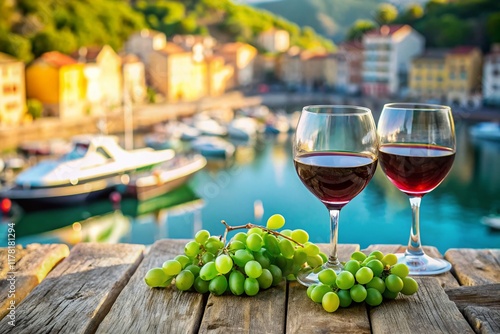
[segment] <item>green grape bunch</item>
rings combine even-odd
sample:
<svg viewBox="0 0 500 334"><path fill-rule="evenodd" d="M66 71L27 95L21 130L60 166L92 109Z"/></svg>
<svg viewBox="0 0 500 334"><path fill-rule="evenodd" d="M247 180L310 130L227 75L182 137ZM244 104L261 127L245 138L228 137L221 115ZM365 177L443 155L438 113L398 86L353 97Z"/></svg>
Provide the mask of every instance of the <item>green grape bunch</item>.
<svg viewBox="0 0 500 334"><path fill-rule="evenodd" d="M418 291L418 283L412 278L408 276L409 270L406 264L397 263L397 258L395 254L384 254L377 250L372 252L368 256L358 250L350 255L350 260L344 263L343 270L338 274L331 268L322 269L318 274L319 283L311 285L307 288L307 295L313 302L320 303L325 311L334 312L340 307L347 308L354 302L359 303L364 302L373 307L381 304L384 299L395 299L400 293L404 295L412 295Z"/></svg>
<svg viewBox="0 0 500 334"><path fill-rule="evenodd" d="M193 239L184 246L184 253L164 262L161 268L153 268L148 271L144 278L146 285L155 288L164 288L174 285L179 290L184 291L193 290L199 293L211 293L218 296L227 293L238 295L254 296L260 291L280 284L284 279L295 280L298 273L303 267L308 266L314 268L320 266L327 261L326 255L320 251L318 246L310 242L308 233L302 229L275 231L284 227L285 219L281 214L274 214L267 220L266 227L250 224L238 226L229 226L226 222L222 222L226 227L225 234L221 236L211 236L209 232L205 230L198 231ZM244 228L247 232L238 232L226 243L227 232Z"/></svg>

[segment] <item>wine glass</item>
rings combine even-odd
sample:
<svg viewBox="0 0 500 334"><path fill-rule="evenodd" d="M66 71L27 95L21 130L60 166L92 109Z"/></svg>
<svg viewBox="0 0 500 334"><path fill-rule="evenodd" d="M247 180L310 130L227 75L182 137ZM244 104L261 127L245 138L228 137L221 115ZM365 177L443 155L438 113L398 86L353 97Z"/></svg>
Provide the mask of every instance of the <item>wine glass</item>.
<svg viewBox="0 0 500 334"><path fill-rule="evenodd" d="M404 254L398 254L399 262L407 264L412 275L430 275L442 273L450 270L452 264L442 259L436 259L426 255L422 249L419 228L419 210L422 197L434 189L442 182L449 172L453 163L456 149L454 124L450 107L440 105L404 103L391 103L385 105L378 122L377 130L380 142L379 158L382 169L390 181L400 190L409 196L413 217L408 246Z"/></svg>
<svg viewBox="0 0 500 334"><path fill-rule="evenodd" d="M320 268L331 268L338 273L343 269L337 255L338 225L340 210L364 189L374 174L377 166L378 142L375 123L370 109L362 107L345 105L312 105L303 108L297 126L293 143L294 165L299 178L309 191L319 199L328 209L330 217L330 243L331 251L327 261L322 267L313 269L308 268L300 272L296 280L307 286L318 283L317 275Z"/></svg>

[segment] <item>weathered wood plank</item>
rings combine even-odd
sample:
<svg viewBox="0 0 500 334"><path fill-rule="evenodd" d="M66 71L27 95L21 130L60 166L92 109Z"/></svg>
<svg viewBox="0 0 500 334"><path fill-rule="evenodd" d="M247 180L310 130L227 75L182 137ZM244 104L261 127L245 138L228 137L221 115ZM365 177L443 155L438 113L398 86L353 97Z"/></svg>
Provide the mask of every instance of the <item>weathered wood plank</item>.
<svg viewBox="0 0 500 334"><path fill-rule="evenodd" d="M372 328L372 333L423 333L427 334L432 333L472 333L473 331L454 303L450 301L441 286L439 280L433 277L415 277L419 285L419 290L415 295L409 296L400 295L396 300L390 301L385 301L380 305L370 309L370 316Z"/></svg>
<svg viewBox="0 0 500 334"><path fill-rule="evenodd" d="M375 245L371 245L364 250L368 253L374 250L381 250L384 254L389 253L404 253L407 247L400 245L383 245L377 244ZM456 279L451 272L447 272L442 274L431 276L439 280L440 283L443 288L449 288L458 287L459 284ZM423 246L424 252L428 255L432 257L439 258L443 258L442 254L435 247L429 246Z"/></svg>
<svg viewBox="0 0 500 334"><path fill-rule="evenodd" d="M476 286L464 286L457 288L445 290L449 298L456 304L460 311L462 311L468 306L475 306L486 307L500 310L500 283L492 284Z"/></svg>
<svg viewBox="0 0 500 334"><path fill-rule="evenodd" d="M4 317L10 310L14 310L33 288L38 285L57 264L69 254L69 249L67 245L57 244L43 245L37 244L33 244L23 248L20 246L13 248L4 248L0 249L0 319Z"/></svg>
<svg viewBox="0 0 500 334"><path fill-rule="evenodd" d="M495 283L500 283L500 249L450 249L446 252L445 257L453 266L454 273L461 285L466 285L470 286L475 285L481 285Z"/></svg>
<svg viewBox="0 0 500 334"><path fill-rule="evenodd" d="M139 245L84 243L76 245L71 251L70 255L53 270L26 298L16 310L16 333L93 333L108 311L112 304L135 270L142 258L144 246ZM0 333L6 333L12 328L8 323L8 316L0 322Z"/></svg>
<svg viewBox="0 0 500 334"><path fill-rule="evenodd" d="M478 333L487 334L500 333L500 310L497 308L491 309L493 308L479 307L473 306L469 306L464 309L465 316L477 334Z"/></svg>
<svg viewBox="0 0 500 334"><path fill-rule="evenodd" d="M111 309L98 328L97 333L166 333L170 334L181 333L196 333L203 313L204 305L204 296L195 292L178 292L175 287L150 289L144 282L144 277L148 270L155 267L160 267L164 261L173 258L177 255L182 254L186 240L163 239L158 241L153 245L136 271L116 300Z"/></svg>
<svg viewBox="0 0 500 334"><path fill-rule="evenodd" d="M308 298L306 292L306 288L298 283L294 282L289 284L288 299L288 306L286 328L286 333L370 333L370 325L366 308L363 304L352 306L346 309L340 309L331 314L324 311L321 305L315 303ZM339 247L339 257L342 262L348 260L351 253L359 249L359 245L347 245L341 244ZM328 255L328 245L322 244L319 247Z"/></svg>

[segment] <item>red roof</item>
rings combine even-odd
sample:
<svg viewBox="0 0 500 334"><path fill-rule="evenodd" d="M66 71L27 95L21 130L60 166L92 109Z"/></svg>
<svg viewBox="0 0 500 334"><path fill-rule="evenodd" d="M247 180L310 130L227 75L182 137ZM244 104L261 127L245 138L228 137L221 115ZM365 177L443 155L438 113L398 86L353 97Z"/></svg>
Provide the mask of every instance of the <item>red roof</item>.
<svg viewBox="0 0 500 334"><path fill-rule="evenodd" d="M460 46L453 48L449 53L449 54L458 55L464 55L468 54L477 49L477 47L473 46Z"/></svg>
<svg viewBox="0 0 500 334"><path fill-rule="evenodd" d="M379 28L374 29L367 32L365 36L388 36L392 35L407 25L384 25Z"/></svg>
<svg viewBox="0 0 500 334"><path fill-rule="evenodd" d="M57 51L50 51L52 52L47 52L41 55L39 59L53 66L58 67L69 65L77 64L77 61L70 57Z"/></svg>

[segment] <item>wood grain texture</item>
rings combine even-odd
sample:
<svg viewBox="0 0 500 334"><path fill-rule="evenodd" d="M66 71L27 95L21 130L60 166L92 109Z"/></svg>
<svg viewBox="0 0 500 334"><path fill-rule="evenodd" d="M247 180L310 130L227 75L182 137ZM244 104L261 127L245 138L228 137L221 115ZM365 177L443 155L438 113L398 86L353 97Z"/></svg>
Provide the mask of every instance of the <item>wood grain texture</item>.
<svg viewBox="0 0 500 334"><path fill-rule="evenodd" d="M438 279L431 277L415 277L419 285L419 291L415 294L411 296L406 296L400 295L396 300L390 301L385 301L380 305L370 309L370 316L372 328L372 333L423 333L427 334L432 333L473 333L472 329L453 302L448 299L448 297L442 288Z"/></svg>
<svg viewBox="0 0 500 334"><path fill-rule="evenodd" d="M345 309L341 308L332 314L324 311L321 305L315 303L307 297L306 290L307 288L296 282L289 284L288 299L288 307L286 323L286 333L370 333L370 325L366 308L363 304L356 305ZM338 254L340 261L347 261L352 252L359 250L359 245L355 245L339 244ZM321 244L320 249L328 254L328 245Z"/></svg>
<svg viewBox="0 0 500 334"><path fill-rule="evenodd" d="M377 244L375 245L370 245L364 252L368 253L375 250L381 250L384 254L389 253L404 253L407 247L400 245L385 245ZM460 286L456 279L453 275L451 271L445 273L431 276L438 279L440 283L443 288L451 288ZM435 247L429 246L423 246L424 252L428 255L432 257L439 258L443 258L442 254Z"/></svg>
<svg viewBox="0 0 500 334"><path fill-rule="evenodd" d="M491 284L476 286L464 286L457 288L445 290L450 300L453 300L461 312L468 306L474 306L487 307L493 309L498 309L500 312L500 283L495 284Z"/></svg>
<svg viewBox="0 0 500 334"><path fill-rule="evenodd" d="M500 333L500 310L496 308L494 309L483 307L469 306L464 309L465 316L473 328L476 333L489 334L494 334Z"/></svg>
<svg viewBox="0 0 500 334"><path fill-rule="evenodd" d="M77 245L71 250L70 255L55 268L26 298L16 310L16 333L93 333L137 267L142 258L144 246L139 245L84 243ZM12 328L7 323L8 318L6 316L0 323L0 333L5 333Z"/></svg>
<svg viewBox="0 0 500 334"><path fill-rule="evenodd" d="M0 249L0 320L9 312L8 307L13 304L16 308L20 303L47 275L60 261L69 255L69 249L67 245L57 244L50 244L46 245L36 244L32 244L24 248L19 246L9 253L9 248L4 248ZM9 263L9 254L14 261Z"/></svg>
<svg viewBox="0 0 500 334"><path fill-rule="evenodd" d="M495 283L500 283L500 249L451 249L446 252L445 257L453 266L453 271L461 285L473 286L474 285L481 285Z"/></svg>
<svg viewBox="0 0 500 334"><path fill-rule="evenodd" d="M185 292L177 291L175 287L150 289L144 282L144 277L148 270L155 267L160 267L167 260L173 258L177 255L182 254L186 240L163 239L158 241L152 246L133 276L116 300L110 311L98 328L97 333L166 333L170 334L181 333L197 333L205 305L204 296L195 292Z"/></svg>

